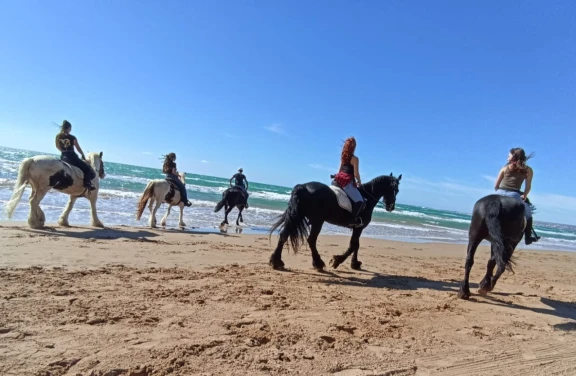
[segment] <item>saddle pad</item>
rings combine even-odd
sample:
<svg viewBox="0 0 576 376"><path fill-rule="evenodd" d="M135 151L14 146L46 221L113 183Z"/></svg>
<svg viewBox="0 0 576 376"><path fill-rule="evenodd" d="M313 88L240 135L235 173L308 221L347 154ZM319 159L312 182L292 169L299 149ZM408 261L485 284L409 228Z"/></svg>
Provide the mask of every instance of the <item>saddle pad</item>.
<svg viewBox="0 0 576 376"><path fill-rule="evenodd" d="M334 192L337 198L338 204L342 209L346 210L351 213L352 211L352 205L350 200L347 195L341 188L331 185L330 184L330 189Z"/></svg>
<svg viewBox="0 0 576 376"><path fill-rule="evenodd" d="M58 159L59 161L65 165L65 167L67 167L71 173L72 178L78 180L83 180L84 176L84 175L81 169L66 162L60 159Z"/></svg>

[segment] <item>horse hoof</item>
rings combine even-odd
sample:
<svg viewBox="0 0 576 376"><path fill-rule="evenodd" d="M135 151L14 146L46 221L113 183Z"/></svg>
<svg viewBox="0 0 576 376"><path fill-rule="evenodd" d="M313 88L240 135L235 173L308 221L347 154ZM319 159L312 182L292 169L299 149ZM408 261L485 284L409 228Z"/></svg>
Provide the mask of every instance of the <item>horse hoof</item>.
<svg viewBox="0 0 576 376"><path fill-rule="evenodd" d="M345 259L340 255L335 255L337 256L333 256L329 263L332 267L334 269L336 269Z"/></svg>
<svg viewBox="0 0 576 376"><path fill-rule="evenodd" d="M270 266L275 270L285 270L284 265L285 265L282 260L278 260L272 257L271 256L269 263Z"/></svg>
<svg viewBox="0 0 576 376"><path fill-rule="evenodd" d="M465 291L461 288L459 292L458 291L458 296L460 299L467 300L470 298L470 291Z"/></svg>
<svg viewBox="0 0 576 376"><path fill-rule="evenodd" d="M361 270L361 268L362 262L358 261L354 262L353 260L351 263L351 269L356 270Z"/></svg>
<svg viewBox="0 0 576 376"><path fill-rule="evenodd" d="M69 223L67 222L61 221L57 223L59 224L58 225L62 227L66 227L66 228L70 227Z"/></svg>
<svg viewBox="0 0 576 376"><path fill-rule="evenodd" d="M478 290L478 294L484 296L488 295L489 291L488 289L484 288L479 288Z"/></svg>
<svg viewBox="0 0 576 376"><path fill-rule="evenodd" d="M321 272L323 272L326 266L324 262L321 260L318 262L313 261L313 267L316 271Z"/></svg>

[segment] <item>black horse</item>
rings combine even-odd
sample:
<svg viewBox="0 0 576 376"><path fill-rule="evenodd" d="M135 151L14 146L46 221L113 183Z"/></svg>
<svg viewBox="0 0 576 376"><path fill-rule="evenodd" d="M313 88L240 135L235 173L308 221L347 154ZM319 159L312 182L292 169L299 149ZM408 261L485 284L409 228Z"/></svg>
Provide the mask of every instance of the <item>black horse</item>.
<svg viewBox="0 0 576 376"><path fill-rule="evenodd" d="M239 188L235 187L231 187L224 191L222 195L222 199L215 207L214 212L219 212L224 206L225 210L225 218L221 225L228 225L228 215L235 207L239 210L239 214L236 223L237 227L241 224L238 222L243 222L242 212L247 206L247 199L245 193Z"/></svg>
<svg viewBox="0 0 576 376"><path fill-rule="evenodd" d="M325 221L326 222L347 228L351 222L351 214L339 206L336 195L327 185L317 182L308 182L310 183L296 185L293 190L286 210L272 227L270 231L270 236L276 229L280 229L278 245L270 258L269 264L275 269L283 270L284 264L281 258L283 246L289 239L293 250L296 254L304 243L306 238L312 252L313 266L316 270L321 271L325 268L325 264L321 258L316 247L317 238ZM358 261L359 239L364 228L371 222L373 210L382 197L387 211L394 211L396 198L399 191L399 185L402 175L396 178L391 173L390 176L380 176L365 184L358 187L367 204L359 215L362 220L362 226L354 228L348 249L344 254L333 256L331 264L335 269L353 253L351 264L352 269L359 270L362 263ZM310 232L308 226L311 226Z"/></svg>
<svg viewBox="0 0 576 376"><path fill-rule="evenodd" d="M465 275L458 296L463 299L470 298L469 280L470 272L474 262L474 257L477 247L483 239L491 242L491 256L488 262L486 275L480 283L478 291L482 296L493 290L498 280L506 269L512 271L512 255L517 245L523 237L526 224L524 203L514 198L493 194L481 198L475 203L469 230L469 240L465 265ZM494 276L493 271L497 265L498 267Z"/></svg>

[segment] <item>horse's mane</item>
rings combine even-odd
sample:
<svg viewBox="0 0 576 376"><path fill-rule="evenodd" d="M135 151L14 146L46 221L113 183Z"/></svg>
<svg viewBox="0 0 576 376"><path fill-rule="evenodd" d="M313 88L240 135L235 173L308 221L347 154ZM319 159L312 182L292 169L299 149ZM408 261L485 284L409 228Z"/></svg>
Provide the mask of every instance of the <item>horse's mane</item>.
<svg viewBox="0 0 576 376"><path fill-rule="evenodd" d="M371 187L378 186L382 185L386 183L390 183L391 180L397 178L387 175L382 175L374 178L367 183L363 184L362 185L362 186L367 187Z"/></svg>

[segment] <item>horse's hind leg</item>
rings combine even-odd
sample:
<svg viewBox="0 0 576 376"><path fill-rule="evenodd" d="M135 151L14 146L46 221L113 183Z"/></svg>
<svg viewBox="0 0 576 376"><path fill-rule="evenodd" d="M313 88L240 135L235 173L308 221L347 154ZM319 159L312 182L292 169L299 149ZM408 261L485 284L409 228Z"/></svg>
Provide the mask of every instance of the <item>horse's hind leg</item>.
<svg viewBox="0 0 576 376"><path fill-rule="evenodd" d="M497 282L506 269L507 264L504 264L500 265L496 265L498 266L496 272L492 278L491 281L490 286L489 284L490 288L488 291L492 291L494 288ZM506 256L506 263L511 258L516 246L517 246L517 243L513 244L509 244L509 242L505 240L504 245L506 248L507 246L507 250L511 250L509 254L509 255ZM497 264L496 261L495 264Z"/></svg>
<svg viewBox="0 0 576 376"><path fill-rule="evenodd" d="M157 224L156 218L156 214L158 210L162 203L160 200L155 200L155 204L153 209L151 210L149 222L149 226L152 228L156 228Z"/></svg>
<svg viewBox="0 0 576 376"><path fill-rule="evenodd" d="M169 216L172 206L172 204L168 204L168 207L166 212L164 216L162 217L160 225L162 226L160 227L166 227L167 217Z"/></svg>
<svg viewBox="0 0 576 376"><path fill-rule="evenodd" d="M493 285L492 281L493 273L496 263L494 256L494 247L492 244L491 249L491 256L487 264L487 270L485 275L479 285L478 293L481 295L485 295L493 289Z"/></svg>
<svg viewBox="0 0 576 376"><path fill-rule="evenodd" d="M318 236L322 228L323 222L314 222L311 227L310 234L307 240L311 250L313 263L312 264L314 268L318 271L323 271L326 266L319 253L316 245Z"/></svg>
<svg viewBox="0 0 576 376"><path fill-rule="evenodd" d="M350 255L354 254L351 264L352 269L359 270L362 264L357 258L357 254L359 247L359 239L363 229L359 229L355 228L352 235L349 246L345 253L340 255L334 255L330 261L330 265L335 269L347 259Z"/></svg>
<svg viewBox="0 0 576 376"><path fill-rule="evenodd" d="M39 205L41 201L45 196L48 191L46 190L40 190L35 187L32 187L33 190L29 200L30 206L30 211L28 221L29 226L34 229L40 229L44 227L45 223L45 215Z"/></svg>
<svg viewBox="0 0 576 376"><path fill-rule="evenodd" d="M463 282L462 282L458 297L462 299L469 299L470 295L469 282L470 272L472 267L474 263L474 256L478 246L482 240L482 238L477 232L473 232L475 233L470 234L465 265L465 273ZM471 226L474 224L472 222Z"/></svg>
<svg viewBox="0 0 576 376"><path fill-rule="evenodd" d="M69 227L69 215L78 197L74 196L69 196L69 199L67 204L59 219L58 224L59 225L65 227Z"/></svg>
<svg viewBox="0 0 576 376"><path fill-rule="evenodd" d="M278 243L276 248L272 254L269 260L269 264L273 269L278 270L284 270L285 263L282 260L282 254L283 248L285 244L289 238L288 231L285 227L280 233Z"/></svg>

